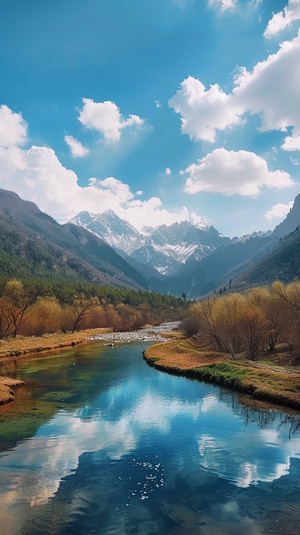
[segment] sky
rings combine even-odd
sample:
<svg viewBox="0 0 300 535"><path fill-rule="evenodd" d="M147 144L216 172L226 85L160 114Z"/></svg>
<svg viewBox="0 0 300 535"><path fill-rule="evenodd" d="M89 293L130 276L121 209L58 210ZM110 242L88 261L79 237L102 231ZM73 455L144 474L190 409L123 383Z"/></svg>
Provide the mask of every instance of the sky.
<svg viewBox="0 0 300 535"><path fill-rule="evenodd" d="M225 236L241 236L256 231L272 229L286 217L300 188L300 0L42 0L0 0L1 27L0 38L0 187L15 192L23 199L35 202L39 208L63 224L83 210L96 214L111 209L138 229L188 220L195 223L212 225Z"/></svg>

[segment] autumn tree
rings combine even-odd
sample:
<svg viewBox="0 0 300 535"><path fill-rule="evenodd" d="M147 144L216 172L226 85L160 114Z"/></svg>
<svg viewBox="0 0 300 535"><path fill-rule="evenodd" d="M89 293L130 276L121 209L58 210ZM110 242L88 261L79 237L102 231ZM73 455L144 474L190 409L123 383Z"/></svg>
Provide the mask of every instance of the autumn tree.
<svg viewBox="0 0 300 535"><path fill-rule="evenodd" d="M40 336L46 333L53 333L57 332L61 329L62 311L61 305L55 297L38 297L36 301L31 308L30 308L21 328L21 334Z"/></svg>
<svg viewBox="0 0 300 535"><path fill-rule="evenodd" d="M223 350L230 353L234 357L241 351L242 345L241 334L239 328L239 323L245 298L240 294L232 293L216 300L214 306L214 313L215 321L218 326L218 336Z"/></svg>
<svg viewBox="0 0 300 535"><path fill-rule="evenodd" d="M293 348L300 350L300 282L298 281L285 285L281 282L277 281L272 284L272 293L280 300L282 309L285 311L285 321L284 332L287 340Z"/></svg>
<svg viewBox="0 0 300 535"><path fill-rule="evenodd" d="M72 334L76 330L77 330L79 325L83 323L88 317L91 313L93 309L99 305L99 299L96 297L87 298L82 294L74 297L71 307L73 318L73 325L71 329Z"/></svg>
<svg viewBox="0 0 300 535"><path fill-rule="evenodd" d="M6 283L0 305L0 312L2 320L2 328L1 337L10 336L15 338L27 312L34 302L36 297L26 290L22 282L16 279L11 279Z"/></svg>

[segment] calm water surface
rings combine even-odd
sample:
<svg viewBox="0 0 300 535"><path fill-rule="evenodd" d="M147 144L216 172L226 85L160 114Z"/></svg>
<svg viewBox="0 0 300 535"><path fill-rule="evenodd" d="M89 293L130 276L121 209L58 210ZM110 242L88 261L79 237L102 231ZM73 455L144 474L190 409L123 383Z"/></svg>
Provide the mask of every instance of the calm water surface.
<svg viewBox="0 0 300 535"><path fill-rule="evenodd" d="M300 533L300 447L299 414L261 405L260 409L240 402L237 395L227 390L181 377L176 377L151 369L142 358L145 343L108 347L93 342L91 345L63 352L58 356L23 362L14 375L25 379L27 386L19 390L15 403L0 410L0 531L2 535L114 535L183 535L187 534L214 535L291 535Z"/></svg>

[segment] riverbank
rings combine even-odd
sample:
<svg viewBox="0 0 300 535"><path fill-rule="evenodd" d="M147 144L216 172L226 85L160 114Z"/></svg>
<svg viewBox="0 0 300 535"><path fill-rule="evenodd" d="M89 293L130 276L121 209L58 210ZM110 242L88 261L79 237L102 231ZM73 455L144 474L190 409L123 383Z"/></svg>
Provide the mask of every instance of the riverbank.
<svg viewBox="0 0 300 535"><path fill-rule="evenodd" d="M109 330L101 328L68 333L49 334L38 337L26 337L18 336L14 339L8 339L0 340L0 405L4 405L13 402L15 395L15 389L25 383L5 376L11 369L15 365L17 360L33 354L47 352L52 350L65 348L75 346L78 344L87 343L92 337L101 336Z"/></svg>
<svg viewBox="0 0 300 535"><path fill-rule="evenodd" d="M300 367L299 358L283 348L273 353L269 352L257 361L253 361L242 358L234 360L227 354L214 351L206 344L182 338L173 340L166 343L152 345L144 353L144 357L148 364L160 370L211 382L223 385L243 393L250 394L253 398L295 409L300 411Z"/></svg>
<svg viewBox="0 0 300 535"><path fill-rule="evenodd" d="M72 333L46 334L40 337L23 337L19 336L14 339L8 339L0 340L0 405L4 405L12 402L15 396L15 389L25 383L6 376L17 365L17 360L29 356L36 354L45 353L53 350L66 348L93 341L99 341L111 345L120 343L143 342L156 342L166 340L168 336L167 331L177 326L179 322L172 322L157 327L149 326L137 331L125 332L113 332L109 329L102 328L85 330Z"/></svg>

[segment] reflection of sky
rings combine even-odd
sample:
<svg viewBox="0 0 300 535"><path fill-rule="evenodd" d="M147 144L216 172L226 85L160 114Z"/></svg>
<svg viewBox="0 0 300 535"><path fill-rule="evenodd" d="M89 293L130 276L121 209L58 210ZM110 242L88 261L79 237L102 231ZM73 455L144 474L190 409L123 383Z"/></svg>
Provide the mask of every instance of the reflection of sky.
<svg viewBox="0 0 300 535"><path fill-rule="evenodd" d="M192 472L202 469L234 483L237 487L244 487L261 482L271 482L289 473L291 457L300 458L300 437L294 436L289 440L287 426L279 426L280 418L263 430L252 420L246 427L241 415L233 411L229 405L219 400L218 391L214 387L160 373L149 368L149 374L133 376L110 387L91 402L82 406L75 411L60 411L48 424L41 427L34 437L19 444L15 449L3 453L0 457L0 475L1 481L0 498L1 520L16 502L28 503L33 507L44 503L56 493L62 480L77 470L81 456L86 452L92 453L95 463L98 459L118 462L127 455L134 455L142 448L157 452L163 448L168 451L168 459L174 472L188 460ZM154 487L163 485L161 460L141 461L136 457L137 461L132 463L131 469L133 474L142 468L146 470L144 492L153 480ZM138 495L138 487L132 485L132 495ZM143 493L141 499L148 497Z"/></svg>
<svg viewBox="0 0 300 535"><path fill-rule="evenodd" d="M205 434L201 435L198 441L201 465L206 469L217 474L222 477L231 481L240 487L247 487L251 484L255 484L259 482L271 482L289 473L290 461L291 457L296 457L300 458L300 438L293 438L289 441L285 442L278 432L259 430L254 434L252 429L245 428L244 430L237 433L233 436L214 436Z"/></svg>

